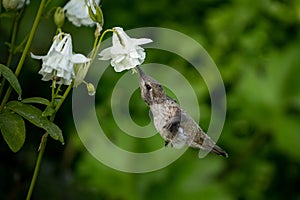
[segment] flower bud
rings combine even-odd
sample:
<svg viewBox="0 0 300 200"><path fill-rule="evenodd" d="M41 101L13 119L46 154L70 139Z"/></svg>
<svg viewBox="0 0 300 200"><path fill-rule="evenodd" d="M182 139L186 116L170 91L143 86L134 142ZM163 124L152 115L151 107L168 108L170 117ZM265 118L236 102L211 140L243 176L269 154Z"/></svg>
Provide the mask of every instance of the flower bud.
<svg viewBox="0 0 300 200"><path fill-rule="evenodd" d="M74 67L75 74L74 87L78 87L83 81L84 83L84 79L87 73L90 66L90 63L88 62L85 63L75 64Z"/></svg>
<svg viewBox="0 0 300 200"><path fill-rule="evenodd" d="M94 0L92 0L92 4L91 1L88 5L88 9L90 17L94 22L99 23L102 28L104 23L103 13L101 9L96 3Z"/></svg>
<svg viewBox="0 0 300 200"><path fill-rule="evenodd" d="M64 10L60 7L58 7L55 12L54 17L54 21L57 27L60 28L63 26L65 17Z"/></svg>
<svg viewBox="0 0 300 200"><path fill-rule="evenodd" d="M95 95L96 92L93 84L91 83L87 83L86 85L88 92L89 95L91 96Z"/></svg>

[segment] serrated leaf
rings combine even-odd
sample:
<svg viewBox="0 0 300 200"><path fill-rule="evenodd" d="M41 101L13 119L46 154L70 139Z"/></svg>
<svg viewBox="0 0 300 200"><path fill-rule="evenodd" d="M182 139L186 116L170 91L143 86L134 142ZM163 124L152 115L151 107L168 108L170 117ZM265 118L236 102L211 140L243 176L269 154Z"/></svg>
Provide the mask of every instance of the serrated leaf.
<svg viewBox="0 0 300 200"><path fill-rule="evenodd" d="M64 143L64 139L63 138L61 129L55 124L47 119L46 117L42 116L42 111L35 107L31 105L26 104L16 101L10 101L10 102L6 104L6 109L7 108L15 112L30 122L38 127L42 128L47 131L52 138L61 142Z"/></svg>
<svg viewBox="0 0 300 200"><path fill-rule="evenodd" d="M22 91L21 87L17 78L15 75L9 68L2 64L0 64L0 72L4 77L10 84L12 86L19 96L20 97L21 97Z"/></svg>
<svg viewBox="0 0 300 200"><path fill-rule="evenodd" d="M21 102L24 103L33 103L42 104L47 106L51 104L50 103L49 100L45 99L46 98L36 97L30 97L32 98L27 98L22 100Z"/></svg>
<svg viewBox="0 0 300 200"><path fill-rule="evenodd" d="M20 149L23 145L25 141L25 124L22 117L18 115L11 112L5 112L0 114L0 128L4 139L12 151L15 152L19 151Z"/></svg>

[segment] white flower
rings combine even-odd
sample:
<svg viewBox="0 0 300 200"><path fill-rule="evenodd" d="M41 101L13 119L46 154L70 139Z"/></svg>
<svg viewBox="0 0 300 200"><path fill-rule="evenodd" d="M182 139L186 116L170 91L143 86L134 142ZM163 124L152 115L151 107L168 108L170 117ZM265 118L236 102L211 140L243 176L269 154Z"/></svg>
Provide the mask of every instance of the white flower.
<svg viewBox="0 0 300 200"><path fill-rule="evenodd" d="M74 64L81 63L85 63L90 61L90 59L81 54L72 54L72 43L71 34L60 33L54 37L53 43L48 52L46 56L37 56L31 53L31 57L35 59L42 59L43 63L42 64L42 69L38 72L43 76L42 80L45 81L56 79L58 84L70 85L75 75L74 70Z"/></svg>
<svg viewBox="0 0 300 200"><path fill-rule="evenodd" d="M16 9L18 10L22 8L24 6L25 0L3 0L2 3L3 7L7 10L12 10ZM28 0L26 2L27 5L31 2Z"/></svg>
<svg viewBox="0 0 300 200"><path fill-rule="evenodd" d="M146 44L152 42L152 40L151 39L143 38L135 39L137 38L131 38L125 33L123 29L119 27L115 27L114 30L112 40L112 47L107 48L102 51L99 55L100 56L99 60L110 60L111 58L111 64L116 72L120 72L124 70L133 68L139 65L144 62L145 56L145 54L144 49L139 46L140 45Z"/></svg>
<svg viewBox="0 0 300 200"><path fill-rule="evenodd" d="M80 27L81 25L88 26L94 26L96 23L92 21L89 15L88 8L87 3L86 5L86 0L70 0L64 7L63 9L66 11L66 15L69 21L70 21L76 26ZM95 0L96 4L98 5L100 1L101 0ZM92 6L91 6L92 8L94 7Z"/></svg>

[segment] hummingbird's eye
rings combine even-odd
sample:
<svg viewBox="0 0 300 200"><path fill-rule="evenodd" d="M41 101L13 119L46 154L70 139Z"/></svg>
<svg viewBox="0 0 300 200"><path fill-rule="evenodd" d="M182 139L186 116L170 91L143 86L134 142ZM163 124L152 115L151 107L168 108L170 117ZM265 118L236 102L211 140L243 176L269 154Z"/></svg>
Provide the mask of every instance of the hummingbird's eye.
<svg viewBox="0 0 300 200"><path fill-rule="evenodd" d="M146 89L149 91L153 88L148 84L145 84Z"/></svg>

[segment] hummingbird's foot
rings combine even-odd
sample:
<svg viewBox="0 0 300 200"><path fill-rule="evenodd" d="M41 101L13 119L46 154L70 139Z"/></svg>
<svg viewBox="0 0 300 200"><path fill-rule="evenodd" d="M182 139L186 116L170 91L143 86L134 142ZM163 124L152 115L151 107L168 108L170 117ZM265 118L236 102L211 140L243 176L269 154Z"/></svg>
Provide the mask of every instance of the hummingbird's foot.
<svg viewBox="0 0 300 200"><path fill-rule="evenodd" d="M169 143L169 141L165 141L165 147L167 147Z"/></svg>
<svg viewBox="0 0 300 200"><path fill-rule="evenodd" d="M173 144L171 142L171 145L170 142L171 141L165 141L165 147L166 147L170 144L170 145L171 147L172 148L173 148Z"/></svg>

